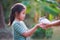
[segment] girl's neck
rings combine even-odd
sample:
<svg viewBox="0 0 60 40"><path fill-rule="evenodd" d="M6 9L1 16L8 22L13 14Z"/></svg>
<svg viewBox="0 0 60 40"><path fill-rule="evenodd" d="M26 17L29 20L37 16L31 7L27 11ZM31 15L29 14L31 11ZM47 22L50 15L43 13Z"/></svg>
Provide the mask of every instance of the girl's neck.
<svg viewBox="0 0 60 40"><path fill-rule="evenodd" d="M14 19L17 21L23 21L16 18Z"/></svg>

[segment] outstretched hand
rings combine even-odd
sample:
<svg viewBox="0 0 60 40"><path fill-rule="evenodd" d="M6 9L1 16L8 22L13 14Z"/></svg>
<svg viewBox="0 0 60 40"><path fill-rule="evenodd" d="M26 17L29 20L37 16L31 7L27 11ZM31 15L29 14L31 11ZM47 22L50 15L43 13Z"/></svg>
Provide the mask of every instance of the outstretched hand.
<svg viewBox="0 0 60 40"><path fill-rule="evenodd" d="M43 29L47 29L51 27L50 24L46 23L39 23L41 24L37 24L37 26Z"/></svg>
<svg viewBox="0 0 60 40"><path fill-rule="evenodd" d="M42 29L46 29L51 27L50 24L46 23L41 23L40 26Z"/></svg>
<svg viewBox="0 0 60 40"><path fill-rule="evenodd" d="M47 25L43 23L38 24L36 25L38 28L47 29L46 25L47 27Z"/></svg>
<svg viewBox="0 0 60 40"><path fill-rule="evenodd" d="M46 26L46 24L42 23L41 22L40 27L43 29L47 29Z"/></svg>

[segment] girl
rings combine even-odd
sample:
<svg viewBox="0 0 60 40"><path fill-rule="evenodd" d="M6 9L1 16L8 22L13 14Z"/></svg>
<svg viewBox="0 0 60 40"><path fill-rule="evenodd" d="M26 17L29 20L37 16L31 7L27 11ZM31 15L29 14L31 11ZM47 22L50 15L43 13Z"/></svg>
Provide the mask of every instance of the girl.
<svg viewBox="0 0 60 40"><path fill-rule="evenodd" d="M13 5L11 9L10 21L10 25L13 27L14 31L14 40L29 40L29 38L36 30L37 29L39 28L40 24L36 24L33 28L29 29L28 29L23 21L25 17L26 13L25 15L26 10L26 6L24 6L24 5L20 3L17 3Z"/></svg>

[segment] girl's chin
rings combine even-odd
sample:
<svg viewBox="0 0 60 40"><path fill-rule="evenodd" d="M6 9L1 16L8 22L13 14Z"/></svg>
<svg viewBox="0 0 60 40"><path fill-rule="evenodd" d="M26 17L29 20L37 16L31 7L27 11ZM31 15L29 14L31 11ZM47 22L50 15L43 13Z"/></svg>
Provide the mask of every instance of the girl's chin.
<svg viewBox="0 0 60 40"><path fill-rule="evenodd" d="M24 21L24 19L20 20L23 21Z"/></svg>
<svg viewBox="0 0 60 40"><path fill-rule="evenodd" d="M26 18L21 18L23 19L18 19L21 21L22 21Z"/></svg>
<svg viewBox="0 0 60 40"><path fill-rule="evenodd" d="M24 20L25 19L21 20L24 21Z"/></svg>

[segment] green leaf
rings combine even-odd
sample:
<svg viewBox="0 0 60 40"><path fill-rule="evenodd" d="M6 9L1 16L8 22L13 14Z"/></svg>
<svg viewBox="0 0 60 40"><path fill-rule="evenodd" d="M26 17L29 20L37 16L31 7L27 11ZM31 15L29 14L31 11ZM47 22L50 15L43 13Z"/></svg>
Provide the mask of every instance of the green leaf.
<svg viewBox="0 0 60 40"><path fill-rule="evenodd" d="M54 17L52 14L49 14L49 20L53 20L53 16Z"/></svg>
<svg viewBox="0 0 60 40"><path fill-rule="evenodd" d="M27 8L26 13L29 13L31 9L30 1L22 1L23 4L26 5Z"/></svg>
<svg viewBox="0 0 60 40"><path fill-rule="evenodd" d="M49 13L55 16L58 15L59 12L51 7L49 6L44 6L44 10Z"/></svg>

